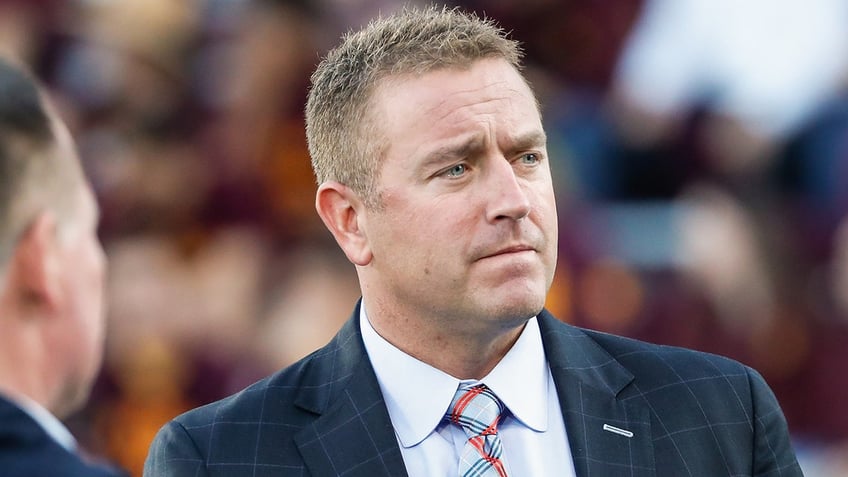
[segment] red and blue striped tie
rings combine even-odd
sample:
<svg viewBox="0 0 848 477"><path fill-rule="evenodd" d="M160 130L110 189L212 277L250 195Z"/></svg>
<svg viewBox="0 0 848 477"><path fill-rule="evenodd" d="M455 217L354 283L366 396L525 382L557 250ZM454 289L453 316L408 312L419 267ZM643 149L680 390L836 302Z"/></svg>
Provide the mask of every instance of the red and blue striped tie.
<svg viewBox="0 0 848 477"><path fill-rule="evenodd" d="M446 417L450 422L461 426L469 438L460 457L459 472L460 477L507 477L502 456L502 446L500 438L497 433L497 427L505 407L487 386L483 384L460 386L455 395L448 413Z"/></svg>

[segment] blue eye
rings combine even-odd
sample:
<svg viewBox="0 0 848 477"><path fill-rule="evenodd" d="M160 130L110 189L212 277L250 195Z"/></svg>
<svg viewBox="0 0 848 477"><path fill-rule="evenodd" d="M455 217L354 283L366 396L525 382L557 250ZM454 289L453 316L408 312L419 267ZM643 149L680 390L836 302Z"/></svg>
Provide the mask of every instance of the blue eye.
<svg viewBox="0 0 848 477"><path fill-rule="evenodd" d="M522 155L520 159L523 164L532 165L536 164L541 161L537 153L528 153L523 155Z"/></svg>
<svg viewBox="0 0 848 477"><path fill-rule="evenodd" d="M462 175L466 172L467 168L465 164L456 164L449 169L444 172L449 177L458 177Z"/></svg>

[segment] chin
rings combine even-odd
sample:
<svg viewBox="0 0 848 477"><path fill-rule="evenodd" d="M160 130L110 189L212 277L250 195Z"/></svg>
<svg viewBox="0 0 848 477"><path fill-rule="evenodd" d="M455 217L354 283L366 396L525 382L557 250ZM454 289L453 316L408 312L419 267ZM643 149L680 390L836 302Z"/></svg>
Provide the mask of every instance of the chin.
<svg viewBox="0 0 848 477"><path fill-rule="evenodd" d="M502 296L500 302L495 310L493 310L493 314L501 317L506 320L514 319L524 321L535 316L541 311L544 306L545 301L544 296L540 296L535 294L524 296Z"/></svg>
<svg viewBox="0 0 848 477"><path fill-rule="evenodd" d="M513 307L519 310L527 310L531 312L531 316L536 314L541 310L545 303L548 289L544 280L538 279L529 280L528 279L506 283L493 292L506 307Z"/></svg>

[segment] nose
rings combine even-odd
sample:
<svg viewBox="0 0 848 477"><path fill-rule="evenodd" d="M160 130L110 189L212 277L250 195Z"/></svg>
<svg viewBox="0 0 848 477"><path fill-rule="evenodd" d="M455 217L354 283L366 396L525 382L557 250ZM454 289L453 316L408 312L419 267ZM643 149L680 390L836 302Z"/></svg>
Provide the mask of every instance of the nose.
<svg viewBox="0 0 848 477"><path fill-rule="evenodd" d="M487 221L494 222L505 219L514 220L519 220L525 217L530 213L531 205L526 189L527 185L522 183L510 162L501 157L492 161L492 166L489 170L489 179L486 184L486 195L488 199L487 208Z"/></svg>

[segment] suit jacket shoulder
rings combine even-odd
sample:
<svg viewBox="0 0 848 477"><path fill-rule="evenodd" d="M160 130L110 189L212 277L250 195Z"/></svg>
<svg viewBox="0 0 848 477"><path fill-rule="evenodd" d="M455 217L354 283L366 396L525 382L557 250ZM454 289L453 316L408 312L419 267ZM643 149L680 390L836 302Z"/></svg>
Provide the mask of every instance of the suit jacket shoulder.
<svg viewBox="0 0 848 477"><path fill-rule="evenodd" d="M145 476L258 475L405 475L405 469L380 389L364 348L359 330L358 309L328 345L287 368L252 385L237 394L181 415L161 429L151 446L144 472Z"/></svg>
<svg viewBox="0 0 848 477"><path fill-rule="evenodd" d="M5 477L118 477L122 475L119 471L86 463L78 456L68 451L47 434L40 425L16 405L0 396L0 474Z"/></svg>
<svg viewBox="0 0 848 477"><path fill-rule="evenodd" d="M578 475L607 475L624 466L644 469L634 475L717 475L802 476L791 446L787 425L776 399L763 379L755 370L728 358L682 348L654 344L566 325L544 311L540 315L540 324L548 358L557 386Z"/></svg>
<svg viewBox="0 0 848 477"><path fill-rule="evenodd" d="M750 373L757 372L735 360L719 355L673 346L655 344L592 330L584 330L589 337L608 353L614 359L639 378L639 385L643 387L666 386L676 381L693 385L699 381L706 381L716 378L722 381L741 379L746 383Z"/></svg>

